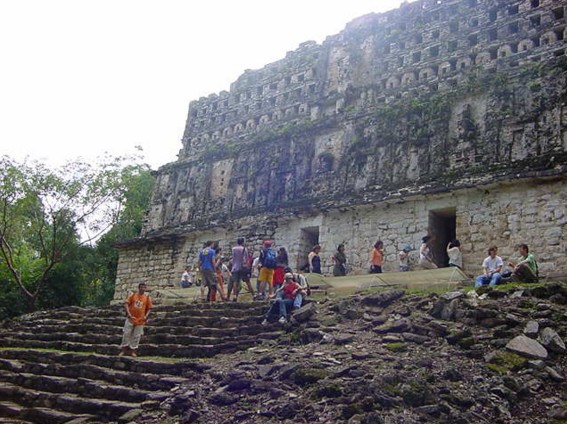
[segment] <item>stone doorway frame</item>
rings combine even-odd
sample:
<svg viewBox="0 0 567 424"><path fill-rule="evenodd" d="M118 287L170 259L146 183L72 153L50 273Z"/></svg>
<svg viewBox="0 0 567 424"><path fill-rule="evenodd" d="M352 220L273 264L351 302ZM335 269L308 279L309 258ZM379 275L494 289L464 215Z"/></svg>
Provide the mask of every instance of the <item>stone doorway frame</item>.
<svg viewBox="0 0 567 424"><path fill-rule="evenodd" d="M448 207L446 208L435 209L429 211L428 233L432 238L432 251L435 262L439 268L448 266L448 256L446 252L447 243L456 238L457 229L456 226L456 207Z"/></svg>

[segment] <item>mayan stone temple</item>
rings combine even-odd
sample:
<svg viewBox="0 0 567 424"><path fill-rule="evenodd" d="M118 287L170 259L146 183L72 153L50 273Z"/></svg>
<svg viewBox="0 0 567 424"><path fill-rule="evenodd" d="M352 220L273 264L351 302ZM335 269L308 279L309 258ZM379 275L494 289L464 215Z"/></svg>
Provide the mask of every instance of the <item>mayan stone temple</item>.
<svg viewBox="0 0 567 424"><path fill-rule="evenodd" d="M115 299L122 299L139 279L149 280L154 288L176 285L184 265L194 265L203 242L214 239L226 251L239 235L246 238L248 246L257 250L262 239L271 239L288 250L292 267L302 266L312 245L321 243L323 270L327 273L332 265L329 258L339 243L344 243L353 274L367 271L369 250L378 238L385 242L385 272L398 270L397 252L406 244L418 247L424 234L434 235L436 261L443 267L447 242L456 236L462 243L464 271L472 275L481 271L480 265L489 245L496 245L503 259L516 257L514 246L525 241L539 260L541 275L563 275L567 269L567 103L566 8L564 0L418 0L386 13L368 14L348 23L342 32L328 37L321 45L309 40L277 62L244 73L225 91L191 102L178 160L160 167L146 224L140 237L121 244Z"/></svg>

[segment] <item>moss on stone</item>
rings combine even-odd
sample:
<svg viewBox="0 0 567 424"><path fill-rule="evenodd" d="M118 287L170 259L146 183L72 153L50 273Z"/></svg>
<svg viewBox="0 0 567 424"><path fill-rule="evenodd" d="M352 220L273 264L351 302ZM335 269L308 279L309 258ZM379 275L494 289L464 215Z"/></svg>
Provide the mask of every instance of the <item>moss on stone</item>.
<svg viewBox="0 0 567 424"><path fill-rule="evenodd" d="M316 383L318 381L328 377L328 372L324 370L319 369L307 368L300 368L295 370L292 376L293 381L300 386L304 386Z"/></svg>
<svg viewBox="0 0 567 424"><path fill-rule="evenodd" d="M405 343L401 342L392 342L394 343L389 343L385 345L385 348L393 352L403 352L407 350L407 346Z"/></svg>

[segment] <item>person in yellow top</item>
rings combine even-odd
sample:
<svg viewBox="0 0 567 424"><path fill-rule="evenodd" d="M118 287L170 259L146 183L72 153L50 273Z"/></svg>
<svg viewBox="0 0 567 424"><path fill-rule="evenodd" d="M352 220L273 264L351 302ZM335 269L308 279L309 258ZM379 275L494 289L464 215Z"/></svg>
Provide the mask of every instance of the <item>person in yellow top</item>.
<svg viewBox="0 0 567 424"><path fill-rule="evenodd" d="M370 273L382 273L383 257L384 259L383 249L384 245L382 241L378 240L374 245L370 253Z"/></svg>
<svg viewBox="0 0 567 424"><path fill-rule="evenodd" d="M127 316L123 330L123 335L119 357L129 353L133 357L137 357L137 351L141 337L143 334L144 325L147 323L147 319L151 309L153 307L151 299L146 292L147 285L143 282L138 285L138 291L130 295L125 302L125 308Z"/></svg>

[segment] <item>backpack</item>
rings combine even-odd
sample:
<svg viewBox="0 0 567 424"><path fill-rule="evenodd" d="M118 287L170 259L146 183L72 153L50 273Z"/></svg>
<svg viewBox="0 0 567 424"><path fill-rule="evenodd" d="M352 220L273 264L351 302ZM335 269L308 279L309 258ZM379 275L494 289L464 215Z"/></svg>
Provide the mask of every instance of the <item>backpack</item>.
<svg viewBox="0 0 567 424"><path fill-rule="evenodd" d="M270 248L266 248L263 252L263 257L262 266L266 267L267 268L274 269L276 266L276 254L274 249Z"/></svg>

